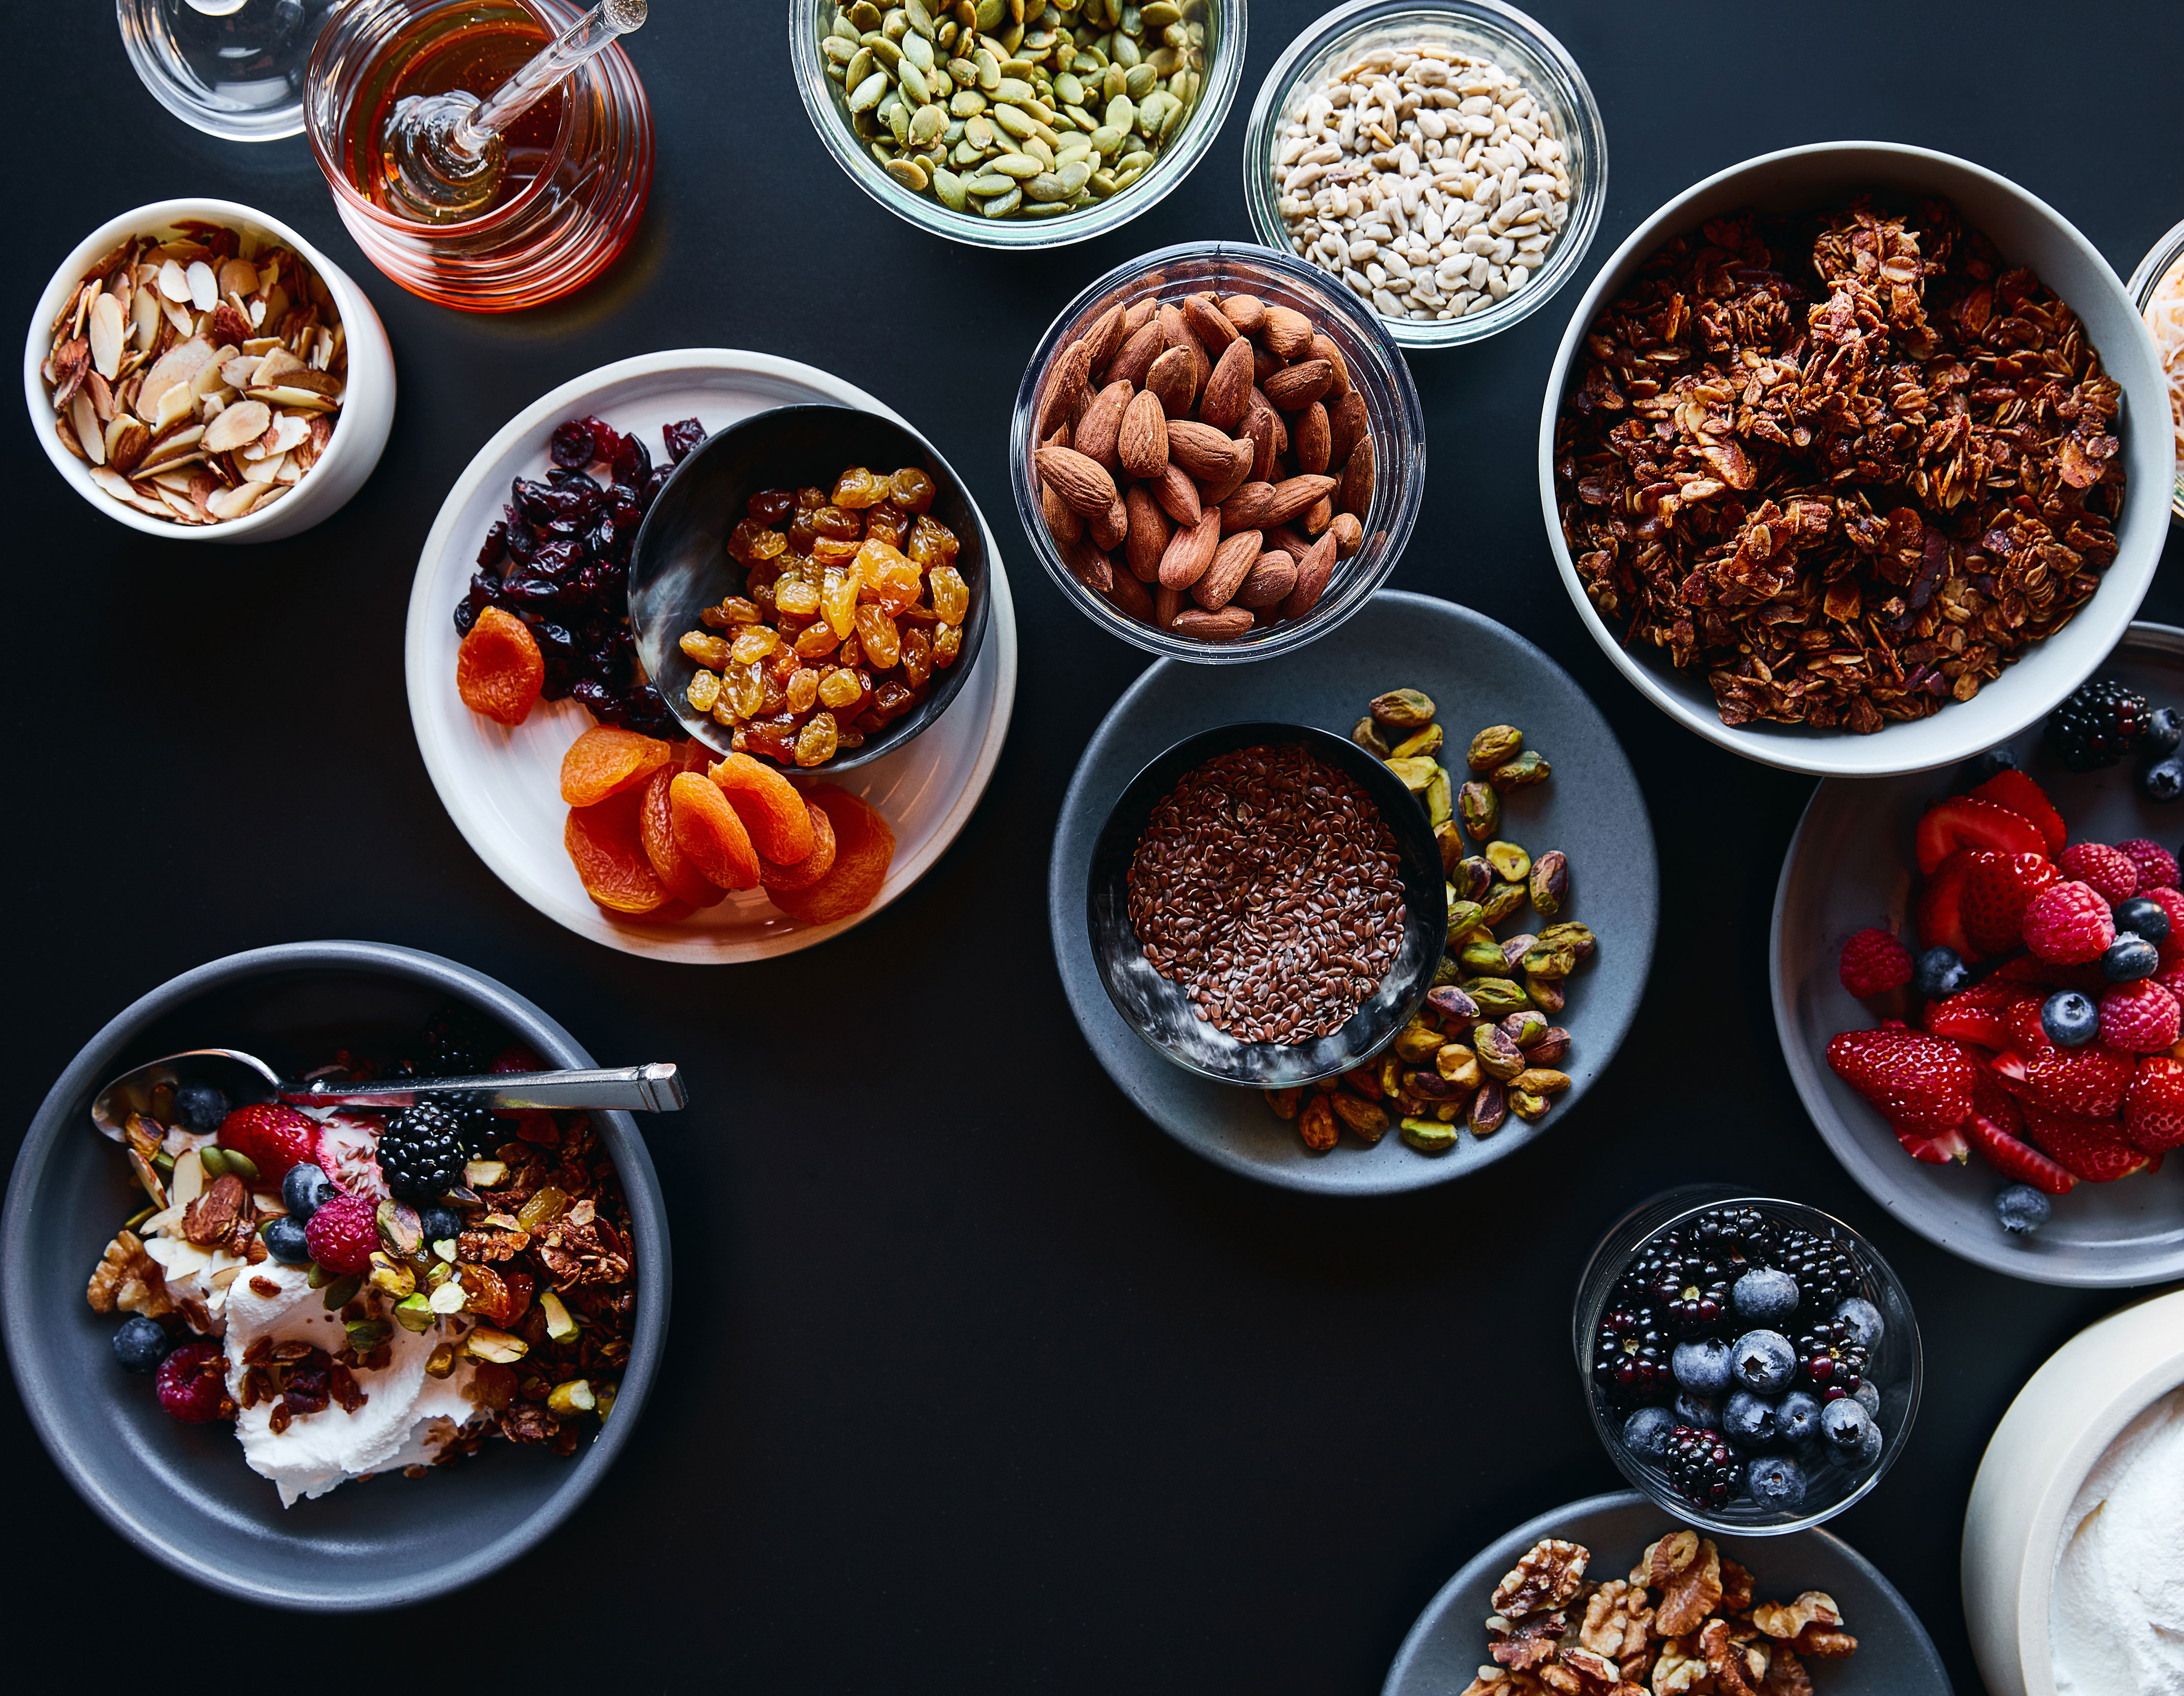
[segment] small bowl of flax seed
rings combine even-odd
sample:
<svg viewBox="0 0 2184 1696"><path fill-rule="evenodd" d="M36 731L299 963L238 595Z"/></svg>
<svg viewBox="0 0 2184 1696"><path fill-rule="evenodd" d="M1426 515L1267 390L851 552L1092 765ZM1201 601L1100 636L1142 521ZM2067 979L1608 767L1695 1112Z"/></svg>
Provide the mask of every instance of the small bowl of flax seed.
<svg viewBox="0 0 2184 1696"><path fill-rule="evenodd" d="M1384 765L1348 740L1315 728L1249 722L1206 730L1177 743L1134 776L1111 812L1090 858L1086 913L1091 951L1112 1003L1139 1036L1178 1066L1217 1081L1267 1089L1302 1085L1355 1068L1386 1045L1424 1003L1444 945L1447 905L1440 859L1425 809Z"/></svg>

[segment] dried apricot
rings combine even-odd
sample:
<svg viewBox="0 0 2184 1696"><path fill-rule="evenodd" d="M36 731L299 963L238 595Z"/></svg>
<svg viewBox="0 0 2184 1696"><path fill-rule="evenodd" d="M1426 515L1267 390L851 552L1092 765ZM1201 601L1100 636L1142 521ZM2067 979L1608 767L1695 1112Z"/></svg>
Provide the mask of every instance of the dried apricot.
<svg viewBox="0 0 2184 1696"><path fill-rule="evenodd" d="M604 726L590 728L579 736L564 756L560 778L561 796L567 804L578 807L593 806L614 795L635 787L673 757L674 749L671 744L626 729Z"/></svg>
<svg viewBox="0 0 2184 1696"><path fill-rule="evenodd" d="M475 624L459 645L456 674L459 695L469 710L507 726L521 725L540 696L545 673L542 654L527 625L501 608L488 606L480 611Z"/></svg>
<svg viewBox="0 0 2184 1696"><path fill-rule="evenodd" d="M814 926L832 923L864 911L881 893L892 860L894 841L892 831L880 814L860 799L828 785L814 785L809 801L826 812L832 824L836 842L835 860L827 873L807 889L768 890L774 906L800 923Z"/></svg>
<svg viewBox="0 0 2184 1696"><path fill-rule="evenodd" d="M655 873L642 845L638 813L644 796L632 789L620 792L591 806L571 807L565 828L565 847L588 895L598 905L613 913L635 917L655 912L669 901L671 893Z"/></svg>
<svg viewBox="0 0 2184 1696"><path fill-rule="evenodd" d="M760 856L784 866L802 861L812 851L813 840L805 799L783 775L749 754L732 754L710 768L710 778L734 806Z"/></svg>
<svg viewBox="0 0 2184 1696"><path fill-rule="evenodd" d="M669 795L671 829L677 847L706 879L722 888L741 890L757 886L760 874L759 856L740 818L713 781L695 773L678 773L670 780Z"/></svg>
<svg viewBox="0 0 2184 1696"><path fill-rule="evenodd" d="M679 901L694 907L710 907L725 898L726 890L709 879L680 848L675 840L669 790L678 768L672 763L655 770L644 788L639 813L641 845L659 880Z"/></svg>
<svg viewBox="0 0 2184 1696"><path fill-rule="evenodd" d="M760 884L770 893L778 890L801 890L818 882L832 868L838 852L837 840L829 816L822 807L806 803L815 843L811 855L790 866L761 860Z"/></svg>

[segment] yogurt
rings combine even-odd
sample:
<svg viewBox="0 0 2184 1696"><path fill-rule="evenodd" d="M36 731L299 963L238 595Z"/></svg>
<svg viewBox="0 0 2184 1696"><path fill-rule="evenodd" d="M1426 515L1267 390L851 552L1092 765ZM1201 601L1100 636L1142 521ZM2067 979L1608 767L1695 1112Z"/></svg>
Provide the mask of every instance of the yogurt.
<svg viewBox="0 0 2184 1696"><path fill-rule="evenodd" d="M2184 1696L2184 1386L2155 1401L2115 1438L2088 1475L2066 1518L2051 1598L2051 1650L2056 1688L2062 1696Z"/></svg>
<svg viewBox="0 0 2184 1696"><path fill-rule="evenodd" d="M469 1321L448 1315L421 1334L396 1326L388 1342L391 1357L386 1368L354 1375L367 1400L352 1414L334 1401L318 1412L294 1418L279 1434L271 1431L272 1401L238 1410L234 1427L252 1469L276 1485L283 1505L324 1495L348 1480L437 1460L445 1444L482 1414L471 1397L476 1364L460 1356L448 1378L432 1379L423 1369L436 1346L460 1337ZM334 1354L346 1345L339 1314L326 1309L320 1292L309 1287L306 1269L268 1261L229 1286L226 1308L226 1347L230 1390L240 1398L247 1353L257 1341L304 1341ZM270 1295L256 1286L261 1281L274 1286Z"/></svg>

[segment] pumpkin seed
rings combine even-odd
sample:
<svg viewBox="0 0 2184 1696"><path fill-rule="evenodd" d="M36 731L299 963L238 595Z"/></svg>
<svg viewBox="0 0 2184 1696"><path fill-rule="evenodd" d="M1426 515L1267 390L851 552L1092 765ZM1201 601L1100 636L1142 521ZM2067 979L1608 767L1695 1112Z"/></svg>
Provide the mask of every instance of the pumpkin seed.
<svg viewBox="0 0 2184 1696"><path fill-rule="evenodd" d="M1006 193L987 200L979 207L982 215L990 218L1003 217L1016 210L1022 203L1023 198L1021 190L1012 186Z"/></svg>
<svg viewBox="0 0 2184 1696"><path fill-rule="evenodd" d="M926 169L915 160L897 157L888 161L884 168L894 180L915 192L921 192L928 187L929 179Z"/></svg>
<svg viewBox="0 0 2184 1696"><path fill-rule="evenodd" d="M925 74L905 55L895 68L901 92L913 108L928 104L932 92Z"/></svg>
<svg viewBox="0 0 2184 1696"><path fill-rule="evenodd" d="M874 110L889 92L889 82L885 73L875 70L855 86L848 101L849 109L852 113L870 112Z"/></svg>
<svg viewBox="0 0 2184 1696"><path fill-rule="evenodd" d="M910 123L909 137L911 145L921 148L930 146L939 139L947 127L947 117L939 107L928 104L922 107L913 114Z"/></svg>
<svg viewBox="0 0 2184 1696"><path fill-rule="evenodd" d="M953 211L964 212L967 206L967 186L964 179L954 172L944 169L936 169L933 174L934 192L939 199Z"/></svg>
<svg viewBox="0 0 2184 1696"><path fill-rule="evenodd" d="M901 49L905 60L916 66L922 72L932 72L935 64L935 56L931 42L922 34L911 34L903 38Z"/></svg>
<svg viewBox="0 0 2184 1696"><path fill-rule="evenodd" d="M975 90L960 89L950 97L948 109L958 117L969 119L983 111L987 104L984 97Z"/></svg>
<svg viewBox="0 0 2184 1696"><path fill-rule="evenodd" d="M931 39L936 33L935 23L923 0L906 0L905 10L910 27L923 38Z"/></svg>
<svg viewBox="0 0 2184 1696"><path fill-rule="evenodd" d="M881 34L869 34L865 39L865 45L879 65L893 75L897 71L903 62L903 53L899 44Z"/></svg>

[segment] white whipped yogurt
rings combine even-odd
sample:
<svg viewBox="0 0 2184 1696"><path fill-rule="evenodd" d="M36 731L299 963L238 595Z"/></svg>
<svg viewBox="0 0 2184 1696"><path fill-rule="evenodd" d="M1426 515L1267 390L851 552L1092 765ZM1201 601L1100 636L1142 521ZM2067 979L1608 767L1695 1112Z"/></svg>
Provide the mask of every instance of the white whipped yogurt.
<svg viewBox="0 0 2184 1696"><path fill-rule="evenodd" d="M448 1315L421 1334L393 1327L387 1367L354 1375L368 1399L352 1414L334 1401L318 1412L292 1419L282 1433L270 1430L271 1402L238 1410L235 1428L251 1468L276 1484L284 1505L326 1494L347 1480L435 1460L443 1445L481 1414L470 1396L475 1364L460 1357L447 1379L432 1379L423 1367L437 1344L461 1336L470 1321ZM230 1285L226 1306L226 1345L230 1391L240 1397L246 1353L260 1337L276 1342L302 1339L333 1354L347 1343L339 1314L326 1309L320 1292L309 1287L305 1269L267 1261ZM275 1286L270 1296L254 1286L255 1279Z"/></svg>
<svg viewBox="0 0 2184 1696"><path fill-rule="evenodd" d="M2184 1386L2144 1409L2109 1445L2080 1489L2066 1519L2051 1599L2051 1651L2056 1688L2062 1696L2184 1696Z"/></svg>

